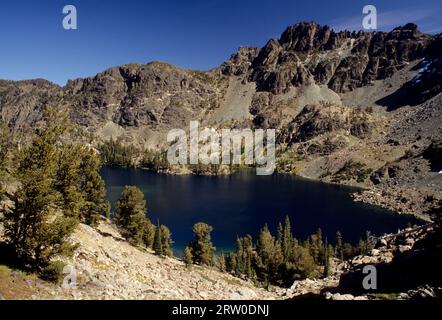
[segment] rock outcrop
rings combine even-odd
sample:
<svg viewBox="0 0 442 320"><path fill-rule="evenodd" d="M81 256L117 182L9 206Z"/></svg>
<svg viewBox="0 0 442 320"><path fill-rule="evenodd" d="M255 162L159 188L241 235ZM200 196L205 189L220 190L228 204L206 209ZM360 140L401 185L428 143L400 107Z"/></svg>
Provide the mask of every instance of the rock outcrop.
<svg viewBox="0 0 442 320"><path fill-rule="evenodd" d="M436 230L434 225L428 225L420 227L406 229L394 234L385 235L377 239L375 247L369 255L361 255L343 263L337 264L332 275L323 279L309 279L295 282L285 295L288 299L300 299L314 296L332 300L361 300L396 299L400 300L409 299L423 299L440 298L442 293L441 280L437 275L440 264L438 260L440 256L440 230ZM363 273L363 267L368 265L376 267L377 286L376 290L368 290L363 288L363 279L367 274ZM435 265L430 266L430 259Z"/></svg>
<svg viewBox="0 0 442 320"><path fill-rule="evenodd" d="M351 32L347 31L335 32L327 26L321 26L314 22L302 22L287 28L282 34L279 40L271 39L257 54L255 49L251 52L241 48L237 55L233 56L229 65L241 65L241 68L224 68L224 73L237 75L244 74L249 74L250 79L257 82L258 90L269 91L276 94L287 92L291 86L299 86L313 80L320 84L326 84L336 92L345 92L369 84L375 80L383 79L390 76L396 71L402 68L409 62L423 57L432 38L420 32L415 24L410 23L389 32Z"/></svg>

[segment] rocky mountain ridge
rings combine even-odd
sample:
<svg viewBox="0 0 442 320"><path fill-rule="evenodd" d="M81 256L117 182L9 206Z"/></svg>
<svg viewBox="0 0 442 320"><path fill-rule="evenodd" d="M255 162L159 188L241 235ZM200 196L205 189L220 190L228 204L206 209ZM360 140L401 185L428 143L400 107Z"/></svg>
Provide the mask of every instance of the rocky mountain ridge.
<svg viewBox="0 0 442 320"><path fill-rule="evenodd" d="M374 80L384 79L388 77L411 61L422 58L432 38L420 32L415 24L410 23L389 32L351 32L347 31L335 32L327 26L321 26L314 22L304 22L289 27L283 32L279 40L272 39L259 51L255 48L241 48L237 54L227 63L222 66L223 73L230 75L236 75L249 74L249 79L256 82L259 89L277 94L287 92L291 86L297 86L307 83L312 77L317 84L325 84L335 92L345 92L369 84Z"/></svg>
<svg viewBox="0 0 442 320"><path fill-rule="evenodd" d="M12 81L0 81L0 92L2 117L8 121L13 128L23 126L25 121L32 124L33 117L45 103L67 108L77 123L86 127L103 126L110 122L125 129L145 127L152 129L186 125L189 119L210 118L210 112L219 107L229 88L229 78L238 76L243 83L254 83L257 91L275 95L286 94L294 88L311 85L326 86L336 93L347 92L391 76L411 62L428 56L431 61L437 59L440 48L440 38L423 34L411 23L388 32L335 32L327 26L321 26L313 22L303 22L289 27L283 32L279 40L272 39L262 48L241 47L231 58L219 67L206 72L187 70L164 63L152 62L145 65L130 64L111 68L90 78L71 80L62 88L44 80ZM258 92L253 97L254 104L249 106L252 116L266 108L266 103L260 101Z"/></svg>

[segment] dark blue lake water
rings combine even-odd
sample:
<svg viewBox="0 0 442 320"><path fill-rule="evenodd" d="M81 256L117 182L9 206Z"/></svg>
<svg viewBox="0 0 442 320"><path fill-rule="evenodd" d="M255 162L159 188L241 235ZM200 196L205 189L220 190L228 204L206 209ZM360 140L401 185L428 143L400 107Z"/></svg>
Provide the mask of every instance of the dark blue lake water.
<svg viewBox="0 0 442 320"><path fill-rule="evenodd" d="M109 199L113 206L125 185L136 185L144 192L148 205L148 217L155 223L158 217L161 223L166 225L171 229L175 250L181 251L192 237L192 226L197 222L205 222L213 226L213 240L218 252L234 248L237 235L251 234L255 238L260 228L267 223L273 232L279 221L283 221L286 214L290 216L295 237L303 240L320 226L330 242L334 242L336 230L341 230L345 241L355 243L369 230L376 235L396 231L409 223L418 223L417 219L392 213L369 205L353 202L349 194L357 189L310 181L297 177L281 175L261 176L245 172L223 177L197 176L179 176L159 174L141 170L105 167L101 171L106 184Z"/></svg>

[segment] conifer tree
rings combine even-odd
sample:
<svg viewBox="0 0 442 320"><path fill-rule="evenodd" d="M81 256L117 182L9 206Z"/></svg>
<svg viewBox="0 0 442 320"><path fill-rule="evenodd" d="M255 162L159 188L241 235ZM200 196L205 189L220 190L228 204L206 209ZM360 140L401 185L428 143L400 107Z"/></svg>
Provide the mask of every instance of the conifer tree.
<svg viewBox="0 0 442 320"><path fill-rule="evenodd" d="M281 247L282 248L284 234L284 230L283 226L281 222L279 222L277 228L277 239L276 237L277 242Z"/></svg>
<svg viewBox="0 0 442 320"><path fill-rule="evenodd" d="M194 224L193 229L195 239L190 242L191 247L195 264L206 265L212 265L213 263L215 248L211 241L211 233L213 230L213 228L207 224L202 222Z"/></svg>
<svg viewBox="0 0 442 320"><path fill-rule="evenodd" d="M76 153L77 152L72 152L73 149L78 150L80 146L78 145L70 145L63 145L59 147L54 181L54 187L60 194L62 204L66 209L65 214L71 217L79 217L80 209L83 199L83 194L79 187L80 176L78 172L80 165L80 160Z"/></svg>
<svg viewBox="0 0 442 320"><path fill-rule="evenodd" d="M370 231L366 231L366 237L365 250L365 254L370 254L373 249L375 248L376 241L374 237L371 233Z"/></svg>
<svg viewBox="0 0 442 320"><path fill-rule="evenodd" d="M366 242L362 239L360 239L358 243L357 250L359 255L363 255L366 254Z"/></svg>
<svg viewBox="0 0 442 320"><path fill-rule="evenodd" d="M136 244L140 244L142 243L145 224L146 204L143 193L137 186L125 186L116 204L114 220L116 224L120 229L123 236L131 242Z"/></svg>
<svg viewBox="0 0 442 320"><path fill-rule="evenodd" d="M236 255L237 259L236 270L237 275L244 275L249 278L251 278L253 274L254 264L254 258L253 241L251 235L247 235L244 237L237 238L237 250Z"/></svg>
<svg viewBox="0 0 442 320"><path fill-rule="evenodd" d="M145 218L144 223L143 231L142 240L144 244L147 248L152 248L154 242L155 232L155 225L152 224L150 220L151 219Z"/></svg>
<svg viewBox="0 0 442 320"><path fill-rule="evenodd" d="M267 224L260 230L256 246L258 255L259 256L264 267L267 267L271 262L273 258L273 256L275 252L275 246L274 239L269 230Z"/></svg>
<svg viewBox="0 0 442 320"><path fill-rule="evenodd" d="M100 165L101 167L100 159L96 151L86 146L82 146L79 151L78 155L81 159L81 164L79 169L80 181L80 186L79 188L83 193L82 205L80 209L80 217L81 221L92 226L96 225L100 216L103 216L109 218L110 210L110 204L106 197L106 190L104 181L100 174Z"/></svg>
<svg viewBox="0 0 442 320"><path fill-rule="evenodd" d="M283 254L281 250L281 247L277 245L274 238L269 230L266 224L261 230L258 237L256 247L258 258L259 272L258 276L267 284L277 277L278 269L283 261Z"/></svg>
<svg viewBox="0 0 442 320"><path fill-rule="evenodd" d="M336 245L336 257L342 261L343 259L344 261L344 255L343 240L342 235L340 231L337 231L336 234Z"/></svg>
<svg viewBox="0 0 442 320"><path fill-rule="evenodd" d="M244 273L243 251L243 244L240 238L238 236L236 242L237 247L237 251L235 257L236 259L235 266L234 270L236 275L239 276Z"/></svg>
<svg viewBox="0 0 442 320"><path fill-rule="evenodd" d="M71 143L67 143L60 146L60 155L58 158L58 167L56 177L55 187L61 194L63 199L64 205L67 209L67 214L73 216L78 216L81 222L91 225L96 225L100 216L109 216L110 206L106 196L106 192L104 182L99 173L100 165L100 161L98 156L94 150L87 146Z"/></svg>
<svg viewBox="0 0 442 320"><path fill-rule="evenodd" d="M220 271L225 272L226 270L226 259L223 251L220 256L218 258L218 268Z"/></svg>
<svg viewBox="0 0 442 320"><path fill-rule="evenodd" d="M322 236L322 232L321 228L318 228L315 234L311 235L310 246L311 253L314 259L317 264L323 265L324 261L324 248Z"/></svg>
<svg viewBox="0 0 442 320"><path fill-rule="evenodd" d="M161 225L161 237L162 253L163 255L171 257L173 255L172 248L173 241L172 241L170 229L166 226L165 225Z"/></svg>
<svg viewBox="0 0 442 320"><path fill-rule="evenodd" d="M158 219L157 225L155 229L155 233L153 247L154 250L156 255L161 256L163 255L163 249L161 227L159 220Z"/></svg>
<svg viewBox="0 0 442 320"><path fill-rule="evenodd" d="M324 270L323 275L324 277L328 277L330 274L330 256L331 254L327 239L326 238L324 248L325 252L324 256L325 256L324 266Z"/></svg>
<svg viewBox="0 0 442 320"><path fill-rule="evenodd" d="M133 160L137 155L139 151L133 146L124 145L121 139L114 140L111 138L110 140L105 142L99 146L99 150L102 164L113 166L129 167L133 165Z"/></svg>
<svg viewBox="0 0 442 320"><path fill-rule="evenodd" d="M237 258L235 253L231 252L229 252L226 257L226 271L231 273L235 273L236 275L236 266Z"/></svg>
<svg viewBox="0 0 442 320"><path fill-rule="evenodd" d="M193 262L193 258L192 249L188 246L186 246L184 252L183 260L186 265L186 266L190 266Z"/></svg>
<svg viewBox="0 0 442 320"><path fill-rule="evenodd" d="M290 251L292 247L293 243L293 238L290 221L290 220L287 214L285 220L283 233L282 250L284 258L284 261L288 261L290 257Z"/></svg>
<svg viewBox="0 0 442 320"><path fill-rule="evenodd" d="M303 246L299 245L294 246L292 262L293 266L293 274L289 280L291 280L286 284L291 285L292 282L293 284L293 280L297 280L307 278L314 274L317 266L311 254L309 249Z"/></svg>
<svg viewBox="0 0 442 320"><path fill-rule="evenodd" d="M344 243L343 248L343 252L344 260L350 259L351 258L357 254L358 254L357 250L359 249L357 248L356 248L352 245L349 243Z"/></svg>
<svg viewBox="0 0 442 320"><path fill-rule="evenodd" d="M42 125L38 128L30 146L25 148L19 152L16 167L14 171L14 176L19 183L19 187L11 199L14 203L13 210L4 213L5 218L4 225L7 242L14 250L20 260L25 266L42 271L50 265L52 257L71 253L74 248L65 241L73 231L79 219L70 211L69 201L57 187L57 175L59 168L60 152L59 143L61 138L67 130L66 121L67 115L46 107L43 111L43 118Z"/></svg>

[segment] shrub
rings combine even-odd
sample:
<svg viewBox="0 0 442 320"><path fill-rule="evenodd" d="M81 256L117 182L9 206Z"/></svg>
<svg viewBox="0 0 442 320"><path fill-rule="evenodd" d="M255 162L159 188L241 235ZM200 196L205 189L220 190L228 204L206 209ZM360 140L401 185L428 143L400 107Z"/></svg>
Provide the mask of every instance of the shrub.
<svg viewBox="0 0 442 320"><path fill-rule="evenodd" d="M345 163L343 167L336 172L332 177L332 182L338 183L342 181L348 181L353 179L357 181L358 183L362 183L368 178L372 171L373 170L369 168L365 168L365 166L363 163L352 161L354 160L350 160Z"/></svg>
<svg viewBox="0 0 442 320"><path fill-rule="evenodd" d="M66 264L60 261L52 261L45 267L41 270L40 274L41 278L48 281L57 282L57 283L61 281L63 277L63 270Z"/></svg>

